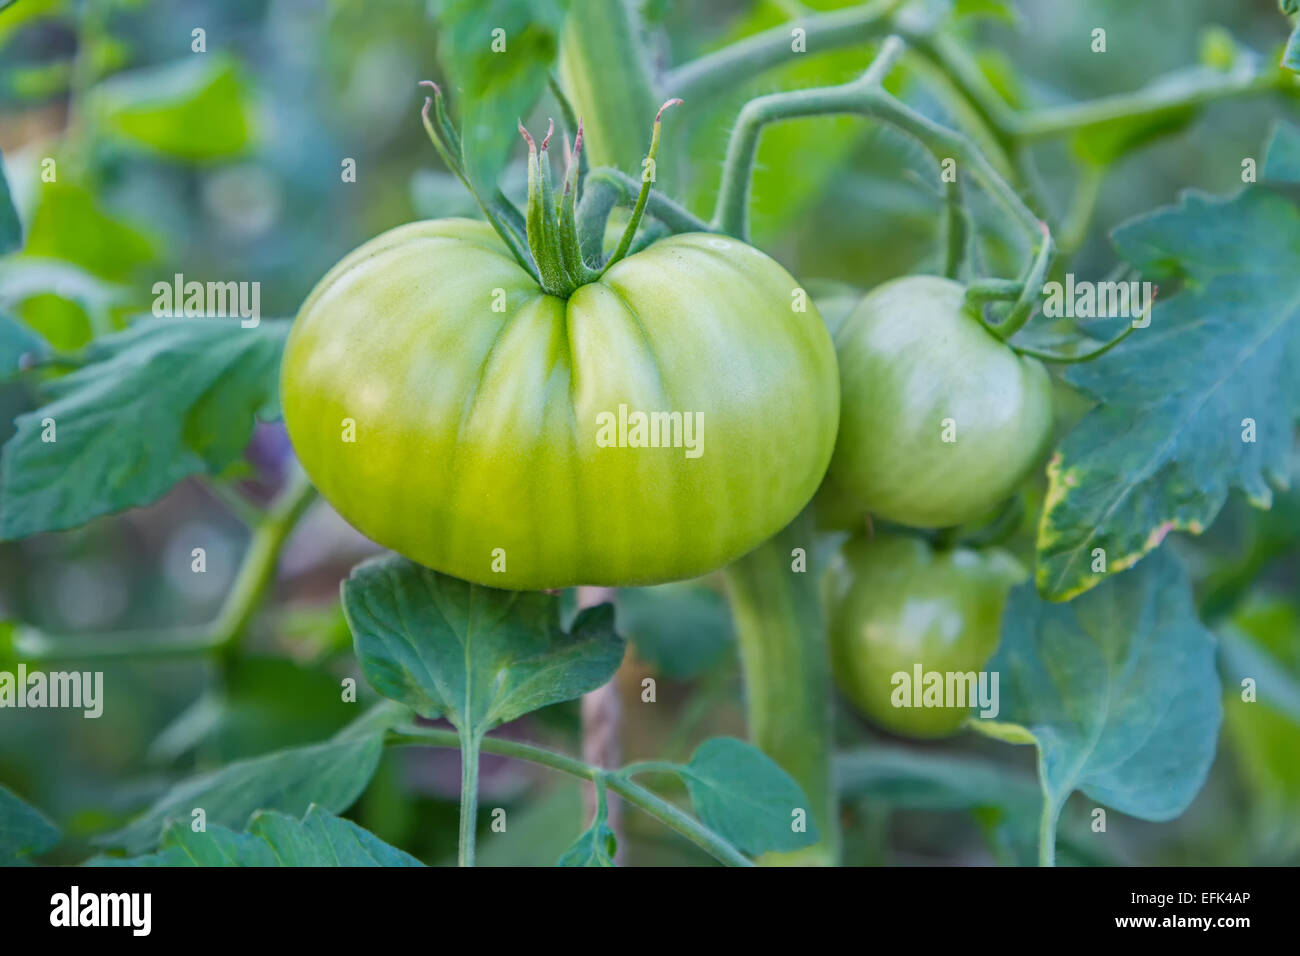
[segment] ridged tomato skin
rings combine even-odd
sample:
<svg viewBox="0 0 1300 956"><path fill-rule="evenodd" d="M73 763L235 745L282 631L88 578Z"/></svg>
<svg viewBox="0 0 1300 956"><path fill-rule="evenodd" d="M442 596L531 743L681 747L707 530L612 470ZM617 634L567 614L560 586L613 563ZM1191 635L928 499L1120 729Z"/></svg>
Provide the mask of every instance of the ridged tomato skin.
<svg viewBox="0 0 1300 956"><path fill-rule="evenodd" d="M842 562L829 574L829 632L834 680L846 698L872 722L895 733L920 738L942 737L957 731L971 713L970 708L895 706L895 674L902 673L913 679L919 664L922 673L977 673L983 670L999 643L1001 620L1010 589L1027 577L1023 568L1009 553L997 548L933 550L927 541L910 535L877 535L873 540L861 535L849 540L842 551Z"/></svg>
<svg viewBox="0 0 1300 956"><path fill-rule="evenodd" d="M828 477L839 490L852 496L863 510L897 523L926 529L952 526L976 520L1013 493L1040 461L1052 436L1053 415L1050 378L1039 361L1018 355L964 311L964 286L952 280L931 276L911 276L878 285L836 329L834 338L842 380L841 427Z"/></svg>
<svg viewBox="0 0 1300 956"><path fill-rule="evenodd" d="M353 251L329 271L306 300L291 331L282 363L282 405L290 437L306 473L340 514L371 539L433 569L502 589L538 589L579 585L642 585L702 575L740 556L788 523L813 495L829 463L838 422L840 388L832 343L815 308L784 269L758 250L726 237L694 233L669 237L615 264L599 281L579 288L567 301L544 294L484 222L450 219L412 223L386 232ZM608 427L622 405L631 413L678 412L703 426L693 433L665 429L657 447L629 447L637 436Z"/></svg>

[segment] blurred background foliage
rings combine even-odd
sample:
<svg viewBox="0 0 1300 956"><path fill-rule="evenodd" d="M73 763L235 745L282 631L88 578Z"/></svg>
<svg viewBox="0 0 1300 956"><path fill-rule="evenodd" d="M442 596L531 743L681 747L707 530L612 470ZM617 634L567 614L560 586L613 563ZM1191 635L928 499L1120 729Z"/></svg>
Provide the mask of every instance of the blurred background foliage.
<svg viewBox="0 0 1300 956"><path fill-rule="evenodd" d="M152 283L172 278L261 282L263 316L291 316L317 279L344 253L382 230L415 218L473 214L474 204L438 161L419 124L420 78L444 81L456 104L455 45L440 33L439 3L426 0L20 0L0 11L0 152L27 239L21 253L0 259L0 314L44 348L70 353L150 308ZM88 836L121 823L173 781L204 767L326 737L357 712L338 703L339 677L356 674L336 585L372 547L318 502L288 542L272 600L236 653L216 660L107 661L78 666L104 670L109 704L98 721L65 710L0 712L0 782L57 820L69 837L50 860L74 861L89 854ZM54 632L96 633L198 624L212 619L232 582L248 533L209 481L188 480L155 506L0 547L0 669L14 669L16 621ZM754 240L804 280L835 280L866 288L896 274L934 269L942 202L925 154L896 135L850 118L825 118L773 127L762 139L755 182ZM1274 0L1132 0L964 2L955 30L1011 105L1043 105L1131 90L1170 70L1256 52L1277 57L1285 30ZM838 707L847 863L980 863L1031 859L1036 809L1020 814L1033 756L968 734L939 744L902 746ZM1107 835L1090 835L1082 798L1067 807L1061 855L1065 863L1300 863L1300 701L1290 710L1231 706L1214 771L1200 798L1179 821L1155 826L1113 814ZM1046 142L1031 155L1053 218L1096 202L1071 267L1097 277L1114 267L1109 228L1190 188L1227 193L1240 186L1240 167L1286 108L1265 98L1213 104L1195 116L1167 118L1170 134L1111 163L1105 139ZM627 704L625 757L681 759L707 734L744 734L741 690L726 603L713 580L624 592L619 625L634 642L636 661L619 674ZM1196 577L1205 620L1225 639L1225 693L1235 695L1233 663L1263 648L1282 679L1300 682L1300 492L1260 514L1235 499L1205 536L1178 543ZM865 68L872 50L853 48L808 56L755 78L742 90L667 119L659 188L708 214L728 133L741 101L760 92L845 81ZM458 755L453 751L391 750L352 816L379 836L433 863L454 855ZM582 825L578 787L533 766L484 755L482 806L509 809L509 835L481 840L481 863L552 863ZM666 68L805 12L850 5L832 0L648 0L642 5L657 68ZM853 761L864 745L896 749L902 763L957 753L971 761L967 778L894 788ZM260 426L235 482L244 496L266 502L281 482L290 451L279 426ZM699 853L643 816L627 813L625 854L631 864L701 862ZM562 704L502 731L577 749L577 706ZM890 84L937 119L952 122L955 110L911 63ZM0 441L34 400L28 381L0 376ZM1014 252L975 205L984 255L1014 272ZM1083 39L1099 24L1108 30L1109 55L1094 56ZM643 674L659 679L658 705L638 704ZM519 152L504 176L508 195L523 193ZM191 573L191 548L206 548L207 572ZM530 120L559 115L548 95ZM355 161L355 182L343 181L346 160Z"/></svg>

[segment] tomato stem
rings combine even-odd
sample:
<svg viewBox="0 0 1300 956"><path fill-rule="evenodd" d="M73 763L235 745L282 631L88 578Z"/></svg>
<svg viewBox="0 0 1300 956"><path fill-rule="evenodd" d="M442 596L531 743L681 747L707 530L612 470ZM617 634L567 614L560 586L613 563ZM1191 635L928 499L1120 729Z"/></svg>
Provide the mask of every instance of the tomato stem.
<svg viewBox="0 0 1300 956"><path fill-rule="evenodd" d="M669 71L663 80L662 87L674 95L694 100L723 96L765 69L787 63L792 59L790 24L783 24L749 37ZM891 29L889 17L901 4L903 0L880 0L849 9L801 17L797 25L803 29L807 49L821 51L857 45L878 37Z"/></svg>
<svg viewBox="0 0 1300 956"><path fill-rule="evenodd" d="M608 789L639 809L661 821L722 863L733 866L752 866L753 862L746 857L727 840L669 802L635 783L627 775L627 770L604 770L573 757L523 742L492 737L488 735L480 739L479 751L532 762L589 781L603 781ZM423 726L413 726L393 729L386 735L386 742L395 745L419 745L458 749L462 741L456 731Z"/></svg>
<svg viewBox="0 0 1300 956"><path fill-rule="evenodd" d="M1077 364L1089 362L1105 354L1117 346L1141 325L1130 322L1122 331L1098 347L1082 354L1063 354L1037 350L1013 344L1011 346L1018 354L1045 362L1061 364Z"/></svg>
<svg viewBox="0 0 1300 956"><path fill-rule="evenodd" d="M464 867L473 867L475 858L478 797L477 793L480 757L478 739L465 739L462 734L460 745L462 772L459 823L458 865Z"/></svg>
<svg viewBox="0 0 1300 956"><path fill-rule="evenodd" d="M742 108L728 144L721 183L712 221L714 228L745 240L748 234L748 210L752 173L760 135L767 123L794 118L846 113L867 113L870 101L880 94L879 85L902 52L902 41L893 36L886 38L872 64L861 77L842 86L817 88L764 95L751 100Z"/></svg>
<svg viewBox="0 0 1300 956"><path fill-rule="evenodd" d="M612 167L597 167L587 174L578 210L579 230L586 261L599 263L603 257L602 246L606 223L614 206L632 206L639 197L641 185L632 176ZM663 194L651 188L647 195L645 213L676 233L713 231L709 224Z"/></svg>
<svg viewBox="0 0 1300 956"><path fill-rule="evenodd" d="M1060 811L1060 807L1044 793L1041 817L1040 818L1038 857L1040 867L1055 867L1055 853L1056 833Z"/></svg>
<svg viewBox="0 0 1300 956"><path fill-rule="evenodd" d="M830 658L820 592L819 569L813 563L814 528L811 514L807 510L786 529L728 567L725 572L746 686L747 720L751 740L795 779L809 800L808 812L821 835L817 844L791 854L769 854L765 862L835 864L839 853L838 802L833 783ZM797 571L792 565L794 549L803 549L807 569Z"/></svg>
<svg viewBox="0 0 1300 956"><path fill-rule="evenodd" d="M1053 253L1052 234L966 136L939 125L884 91L880 83L903 52L903 41L895 35L885 39L869 69L859 78L844 85L765 95L749 101L742 109L728 146L713 222L714 227L743 239L747 238L749 194L760 132L768 123L793 118L847 113L869 117L888 123L911 136L929 150L943 172L967 170L1029 235L1034 252L1020 284L1020 293L1005 322L991 329L1002 339L1008 338L1029 319ZM950 276L956 272L965 240L960 191L947 191L949 215L945 268Z"/></svg>

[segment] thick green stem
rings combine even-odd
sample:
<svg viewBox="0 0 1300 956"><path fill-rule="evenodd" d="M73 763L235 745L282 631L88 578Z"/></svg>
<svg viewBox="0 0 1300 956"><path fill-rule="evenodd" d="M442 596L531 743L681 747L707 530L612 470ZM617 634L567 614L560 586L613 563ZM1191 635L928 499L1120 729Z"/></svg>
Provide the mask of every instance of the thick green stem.
<svg viewBox="0 0 1300 956"><path fill-rule="evenodd" d="M586 128L588 155L593 166L610 165L627 170L639 169L644 141L644 123L658 104L647 59L639 33L640 28L627 0L571 0L561 41L559 76L565 95Z"/></svg>
<svg viewBox="0 0 1300 956"><path fill-rule="evenodd" d="M1283 88L1286 83L1296 83L1279 71L1267 68L1260 72L1245 68L1228 75L1216 74L1181 78L1177 84L1153 86L1131 92L1063 106L1042 109L1016 116L1012 130L1019 139L1034 140L1069 133L1087 126L1148 117L1169 111L1195 107L1228 98L1269 92Z"/></svg>
<svg viewBox="0 0 1300 956"><path fill-rule="evenodd" d="M813 53L862 44L890 31L889 15L900 5L901 0L879 0L853 9L813 15L754 35L670 71L663 79L662 86L666 92L692 102L724 94L763 71L801 55L793 52L791 29L797 26L805 31L804 36L807 52Z"/></svg>
<svg viewBox="0 0 1300 956"><path fill-rule="evenodd" d="M1027 233L1035 252L1021 280L1021 293L1004 324L997 327L997 334L1007 339L1028 320L1054 250L1049 230L967 138L938 124L902 103L881 89L881 81L903 50L902 40L892 36L885 41L875 61L862 77L844 85L772 94L751 100L742 110L729 142L713 223L714 227L743 239L746 235L751 174L761 131L767 123L793 118L842 113L857 114L881 120L903 131L926 147L945 173L950 162L956 175L971 174ZM949 230L946 260L950 268L954 233Z"/></svg>
<svg viewBox="0 0 1300 956"><path fill-rule="evenodd" d="M459 829L458 864L463 867L474 866L477 822L477 811L478 797L477 793L480 757L479 741L474 739L461 740L460 749L462 766Z"/></svg>
<svg viewBox="0 0 1300 956"><path fill-rule="evenodd" d="M949 77L955 88L1008 150L1015 141L1030 141L1069 133L1089 125L1135 119L1233 97L1263 94L1296 84L1295 79L1269 65L1257 71L1244 66L1228 74L1183 76L1175 83L1154 84L1141 90L1079 103L1019 112L1008 105L961 42L950 35L923 32L910 28L905 17L892 17L899 2L878 2L850 10L813 14L747 38L671 70L664 78L663 90L693 102L734 89L738 83L790 61L791 27L803 28L810 52L855 46L893 31L904 38L916 54Z"/></svg>
<svg viewBox="0 0 1300 956"><path fill-rule="evenodd" d="M751 740L798 781L810 803L809 813L821 837L814 846L792 853L766 855L762 863L835 865L839 854L838 810L832 775L831 683L826 630L821 604L818 571L812 564L814 529L811 515L807 511L783 531L727 568L726 576L745 679L748 723ZM795 548L803 550L803 570L796 570Z"/></svg>
<svg viewBox="0 0 1300 956"><path fill-rule="evenodd" d="M712 226L743 240L748 236L748 209L752 173L760 135L767 123L793 118L843 113L860 113L868 100L879 92L879 84L902 52L902 42L893 36L885 41L876 59L864 74L855 81L839 86L793 91L762 96L749 101L742 109L729 141Z"/></svg>

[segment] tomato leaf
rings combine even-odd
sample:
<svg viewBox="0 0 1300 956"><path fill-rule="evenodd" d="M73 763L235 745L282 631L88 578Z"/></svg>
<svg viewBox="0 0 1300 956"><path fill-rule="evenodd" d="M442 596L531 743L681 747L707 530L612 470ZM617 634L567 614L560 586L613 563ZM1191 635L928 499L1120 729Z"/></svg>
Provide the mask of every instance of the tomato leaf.
<svg viewBox="0 0 1300 956"><path fill-rule="evenodd" d="M1023 21L1019 11L1011 0L953 0L953 19L984 19L1001 22L1014 26L1018 25Z"/></svg>
<svg viewBox="0 0 1300 956"><path fill-rule="evenodd" d="M61 838L60 830L40 812L20 799L4 787L0 785L0 866L29 866L29 858L43 854L54 847Z"/></svg>
<svg viewBox="0 0 1300 956"><path fill-rule="evenodd" d="M86 187L73 182L56 181L42 184L29 224L24 257L11 263L26 272L31 270L31 257L53 263L47 270L72 264L111 283L130 279L142 264L154 260L158 247L151 236L116 214ZM39 275L25 278L29 286L39 279ZM65 277L61 281L66 284L76 280Z"/></svg>
<svg viewBox="0 0 1300 956"><path fill-rule="evenodd" d="M96 328L108 330L113 309L124 302L127 294L124 287L111 284L76 265L59 259L39 257L25 254L0 261L0 309L21 316L25 323L39 333L55 348L74 351L87 344ZM28 306L34 301L38 302L46 297L62 300L72 306L70 317L48 321L46 314L34 315Z"/></svg>
<svg viewBox="0 0 1300 956"><path fill-rule="evenodd" d="M1178 206L1157 211L1116 230L1113 241L1147 279L1182 278L1185 287L1179 295L1157 299L1148 328L1137 330L1122 346L1090 363L1071 366L1066 379L1100 402L1065 439L1047 469L1050 483L1038 538L1037 587L1048 598L1064 600L1089 589L1109 574L1131 566L1159 544L1170 530L1202 531L1219 513L1231 487L1240 488L1256 506L1269 507L1273 486L1285 487L1294 421L1300 409L1300 299L1295 278L1300 272L1300 203L1287 190L1300 183L1300 129L1284 125L1273 140L1262 182L1225 201L1188 193Z"/></svg>
<svg viewBox="0 0 1300 956"><path fill-rule="evenodd" d="M803 791L792 777L769 757L753 745L735 738L720 737L707 740L699 746L688 764L679 766L677 771L685 783L697 815L704 824L750 855L796 850L817 843L818 835L813 812ZM796 809L800 811L807 830L799 833L794 827Z"/></svg>
<svg viewBox="0 0 1300 956"><path fill-rule="evenodd" d="M102 117L105 127L132 144L174 159L192 162L223 160L244 152L251 142L252 109L236 59L216 55L187 57L171 63L117 74L95 87L91 106Z"/></svg>
<svg viewBox="0 0 1300 956"><path fill-rule="evenodd" d="M1013 591L1003 622L1002 644L987 669L1001 676L1001 720L1024 727L1037 743L1039 779L1054 822L1072 791L1081 790L1094 800L1141 819L1163 822L1181 814L1198 792L1213 760L1222 713L1214 636L1196 619L1188 577L1179 563L1166 552L1159 552L1132 572L1114 578L1068 604L1045 603L1029 584Z"/></svg>
<svg viewBox="0 0 1300 956"><path fill-rule="evenodd" d="M703 673L719 661L733 644L734 638L732 623L726 601L716 590L697 582L678 582L654 587L620 589L618 597L620 628L633 643L638 656L670 679L688 679Z"/></svg>
<svg viewBox="0 0 1300 956"><path fill-rule="evenodd" d="M289 323L265 321L255 328L242 329L237 321L216 319L141 320L126 331L97 341L89 351L90 364L45 385L45 405L16 419L16 432L0 453L0 540L78 526L98 516L153 502L189 474L220 472L240 459L257 419L278 419L278 367Z"/></svg>
<svg viewBox="0 0 1300 956"><path fill-rule="evenodd" d="M546 85L548 72L558 53L558 37L566 5L558 0L445 0L440 11L439 58L446 68L452 85L461 92L457 99L465 165L471 181L484 196L492 196L511 150L521 143L516 125L529 114Z"/></svg>
<svg viewBox="0 0 1300 956"><path fill-rule="evenodd" d="M559 598L545 592L506 591L472 584L420 566L398 555L388 555L359 564L342 587L343 604L364 676L380 693L411 706L424 717L445 716L466 740L474 741L494 727L545 706L575 698L608 682L622 660L625 643L613 630L613 608L608 605L582 610L567 634L559 627Z"/></svg>
<svg viewBox="0 0 1300 956"><path fill-rule="evenodd" d="M868 748L838 755L835 762L837 789L842 798L868 797L908 809L940 811L985 808L1004 809L1014 814L1036 815L1041 795L1032 778L1018 771L983 758L953 753L929 753L901 747L874 745Z"/></svg>
<svg viewBox="0 0 1300 956"><path fill-rule="evenodd" d="M561 856L555 865L563 867L612 867L616 865L614 859L617 849L617 839L615 833L608 823L608 810L602 783L596 783L601 789L593 822Z"/></svg>
<svg viewBox="0 0 1300 956"><path fill-rule="evenodd" d="M277 811L258 811L250 819L247 833L239 833L225 827L212 826L195 833L187 821L174 820L166 824L158 853L132 858L97 857L85 863L90 866L129 867L179 866L184 867L224 866L229 867L298 867L413 867L424 866L419 860L381 840L372 833L313 804L301 820Z"/></svg>
<svg viewBox="0 0 1300 956"><path fill-rule="evenodd" d="M181 818L188 829L193 809L204 809L207 826L243 827L253 812L259 809L304 814L314 802L330 812L341 812L355 802L374 775L382 754L386 729L410 718L408 710L386 701L367 712L326 742L309 746L280 750L253 759L235 762L220 769L179 782L127 826L96 839L100 845L124 847L130 853L143 853L157 844L165 822L173 818Z"/></svg>

